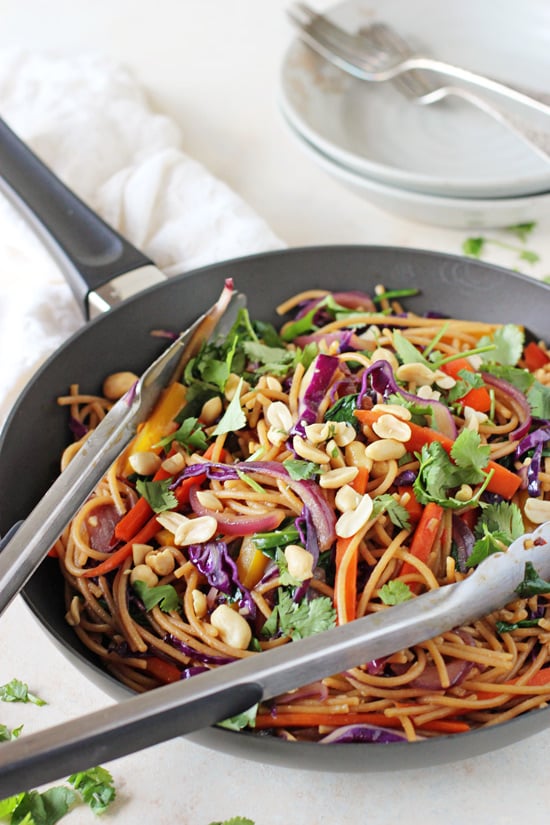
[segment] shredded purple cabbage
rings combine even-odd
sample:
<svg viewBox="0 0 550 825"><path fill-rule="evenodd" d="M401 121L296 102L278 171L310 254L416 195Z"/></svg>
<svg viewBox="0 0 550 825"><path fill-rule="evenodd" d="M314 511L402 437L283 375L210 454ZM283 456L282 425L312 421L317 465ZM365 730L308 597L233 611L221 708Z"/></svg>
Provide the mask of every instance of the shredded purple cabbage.
<svg viewBox="0 0 550 825"><path fill-rule="evenodd" d="M311 378L301 400L298 412L298 421L291 431L290 435L299 435L305 438L305 426L316 422L319 406L325 396L336 371L339 366L339 360L335 357L321 353L317 355L313 365Z"/></svg>
<svg viewBox="0 0 550 825"><path fill-rule="evenodd" d="M319 740L319 744L350 743L362 743L366 742L371 743L385 744L408 741L406 735L398 731L376 726L365 724L357 724L340 727L336 729L326 736Z"/></svg>
<svg viewBox="0 0 550 825"><path fill-rule="evenodd" d="M248 618L255 619L256 607L249 590L244 587L240 581L236 564L230 556L226 543L222 541L210 541L203 544L190 545L187 549L189 558L197 568L206 578L209 584L230 597L234 594L235 589L239 590L242 596L239 602L241 612Z"/></svg>
<svg viewBox="0 0 550 825"><path fill-rule="evenodd" d="M236 660L234 657L219 656L200 652L173 635L169 634L167 637L167 641L180 651L194 660L204 664L223 665Z"/></svg>
<svg viewBox="0 0 550 825"><path fill-rule="evenodd" d="M386 400L391 394L397 394L416 405L426 409L426 414L431 413L434 428L438 431L454 440L457 434L456 427L451 413L444 403L430 399L425 399L403 390L397 383L391 365L386 360L378 360L364 370L362 378L361 388L358 399L358 407L362 406L363 398L371 388Z"/></svg>
<svg viewBox="0 0 550 825"><path fill-rule="evenodd" d="M541 488L539 477L544 446L550 439L550 423L546 422L543 426L523 437L519 442L516 448L516 457L519 458L528 451L533 450L533 455L529 464L522 473L525 477L527 491L529 496L536 497L540 495Z"/></svg>
<svg viewBox="0 0 550 825"><path fill-rule="evenodd" d="M408 487L413 485L416 479L417 475L415 471L409 469L404 471L398 475L395 479L394 483L396 487L404 486Z"/></svg>
<svg viewBox="0 0 550 825"><path fill-rule="evenodd" d="M79 420L71 416L69 419L69 428L77 441L82 438L86 435L88 431L88 427L80 422Z"/></svg>

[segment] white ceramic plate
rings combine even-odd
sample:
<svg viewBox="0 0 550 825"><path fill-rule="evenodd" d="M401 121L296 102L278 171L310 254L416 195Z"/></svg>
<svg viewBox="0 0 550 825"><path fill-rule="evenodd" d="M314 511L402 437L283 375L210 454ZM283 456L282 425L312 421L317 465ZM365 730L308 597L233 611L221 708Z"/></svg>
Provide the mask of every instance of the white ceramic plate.
<svg viewBox="0 0 550 825"><path fill-rule="evenodd" d="M325 154L315 145L309 142L286 120L287 126L304 152L327 173L357 194L385 211L409 220L445 227L468 229L479 229L504 227L520 223L537 222L550 215L550 192L537 195L490 199L474 198L454 198L413 191L386 184L360 174L344 166Z"/></svg>
<svg viewBox="0 0 550 825"><path fill-rule="evenodd" d="M550 190L550 162L546 162L503 126L463 100L450 99L425 108L405 99L391 83L368 83L352 77L326 62L296 38L284 58L280 81L280 105L287 119L298 132L326 155L354 171L390 185L433 194L473 198L513 197ZM545 0L527 0L520 6L513 0L463 0L459 3L442 3L436 0L348 0L328 11L330 17L351 32L380 19L394 26L409 42L433 55L517 85L528 86L542 93L550 91L550 4Z"/></svg>

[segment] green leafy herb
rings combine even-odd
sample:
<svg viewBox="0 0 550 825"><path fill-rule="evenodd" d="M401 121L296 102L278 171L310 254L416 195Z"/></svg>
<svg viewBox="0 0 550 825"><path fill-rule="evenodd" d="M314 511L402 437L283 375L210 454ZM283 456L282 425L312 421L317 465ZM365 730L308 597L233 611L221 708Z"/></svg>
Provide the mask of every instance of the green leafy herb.
<svg viewBox="0 0 550 825"><path fill-rule="evenodd" d="M520 241L525 242L536 226L536 222L532 221L530 222L520 223L513 225L507 226L506 229L509 233L510 232L518 237Z"/></svg>
<svg viewBox="0 0 550 825"><path fill-rule="evenodd" d="M116 796L116 791L113 783L113 779L109 771L102 767L97 767L71 775L68 780L81 795L84 802L88 804L93 812L98 815L103 813L114 800Z"/></svg>
<svg viewBox="0 0 550 825"><path fill-rule="evenodd" d="M277 628L285 635L295 640L319 633L335 626L336 620L336 613L330 598L324 596L315 598L310 601L306 599L297 604L292 600L292 596L284 591L279 594L279 601L262 631L262 635L269 636L273 635Z"/></svg>
<svg viewBox="0 0 550 825"><path fill-rule="evenodd" d="M464 502L455 498L451 492L465 484L482 484L472 501L478 499L490 478L489 474L483 471L489 460L489 446L481 444L479 434L471 430L463 430L453 444L450 457L439 442L434 442L424 445L419 456L420 466L413 488L417 498L423 505L432 500L445 508L456 509L464 506Z"/></svg>
<svg viewBox="0 0 550 825"><path fill-rule="evenodd" d="M304 480L309 479L319 474L321 471L320 465L310 461L306 461L298 459L288 459L283 462L283 465L287 471L291 479L296 480Z"/></svg>
<svg viewBox="0 0 550 825"><path fill-rule="evenodd" d="M136 483L136 488L138 492L149 504L155 513L159 513L173 509L177 506L178 502L176 497L173 491L168 488L171 483L171 479L160 480L158 481L138 479Z"/></svg>
<svg viewBox="0 0 550 825"><path fill-rule="evenodd" d="M134 589L145 606L146 611L151 610L154 606L158 605L163 612L169 612L178 608L179 604L179 598L177 592L173 586L169 584L165 585L157 585L153 587L149 587L145 582L138 580L133 583Z"/></svg>
<svg viewBox="0 0 550 825"><path fill-rule="evenodd" d="M394 347L398 357L403 364L412 363L421 363L431 368L431 364L416 347L405 338L398 330L394 330L392 338Z"/></svg>
<svg viewBox="0 0 550 825"><path fill-rule="evenodd" d="M468 568L475 566L494 553L506 550L509 545L524 532L524 525L520 509L516 504L507 502L487 505L482 509L481 514L476 524L475 531L476 540L467 563Z"/></svg>
<svg viewBox="0 0 550 825"><path fill-rule="evenodd" d="M243 380L241 376L234 395L224 414L218 423L213 433L214 436L237 431L245 427L247 422L246 416L241 407L240 398Z"/></svg>
<svg viewBox="0 0 550 825"><path fill-rule="evenodd" d="M326 421L344 422L352 424L357 431L360 425L354 413L357 408L357 402L358 394L351 394L343 396L325 412L324 419Z"/></svg>
<svg viewBox="0 0 550 825"><path fill-rule="evenodd" d="M243 344L243 349L250 360L256 364L255 371L258 374L268 373L272 375L285 376L294 362L295 357L295 353L291 350L279 347L270 347L255 341L248 341Z"/></svg>
<svg viewBox="0 0 550 825"><path fill-rule="evenodd" d="M18 727L10 730L6 725L0 724L0 742L11 741L19 737L23 728L23 724Z"/></svg>
<svg viewBox="0 0 550 825"><path fill-rule="evenodd" d="M535 382L534 375L527 370L513 366L497 364L491 362L484 365L485 371L494 375L498 378L502 378L522 392L526 394L531 387Z"/></svg>
<svg viewBox="0 0 550 825"><path fill-rule="evenodd" d="M389 605L395 605L406 601L412 598L412 593L407 583L397 580L391 580L382 586L378 592L379 596L384 604Z"/></svg>
<svg viewBox="0 0 550 825"><path fill-rule="evenodd" d="M64 786L56 786L41 793L35 790L12 797L0 803L0 815L4 817L11 816L9 825L53 825L66 815L78 800L77 794L71 789Z"/></svg>
<svg viewBox="0 0 550 825"><path fill-rule="evenodd" d="M258 704L255 705L243 712L218 723L218 725L227 729L236 731L244 729L245 727L254 728L258 709Z"/></svg>
<svg viewBox="0 0 550 825"><path fill-rule="evenodd" d="M279 568L279 576L282 587L299 587L302 583L302 581L292 576L288 569L288 563L284 551L280 548L278 548L275 554L275 561Z"/></svg>
<svg viewBox="0 0 550 825"><path fill-rule="evenodd" d="M299 539L299 533L296 527L292 523L277 530L265 533L257 533L253 534L252 539L254 545L266 555L274 559L276 549L287 545L296 543Z"/></svg>
<svg viewBox="0 0 550 825"><path fill-rule="evenodd" d="M527 394L527 399L529 403L533 416L543 419L550 419L550 387L544 385L537 381L535 381Z"/></svg>
<svg viewBox="0 0 550 825"><path fill-rule="evenodd" d="M493 344L495 348L491 351L481 354L481 358L485 361L493 361L502 365L515 366L522 356L525 337L523 330L514 324L507 324L496 330L492 336L483 336L479 342L480 347Z"/></svg>
<svg viewBox="0 0 550 825"><path fill-rule="evenodd" d="M520 259L534 264L540 260L540 256L534 251L508 243L497 238L495 237L470 237L465 240L462 245L462 250L465 255L480 259L488 244L512 251L517 253ZM506 227L507 231L517 236L522 243L526 241L529 235L533 230L535 226L535 222L526 222Z"/></svg>
<svg viewBox="0 0 550 825"><path fill-rule="evenodd" d="M501 621L497 621L495 625L497 632L501 634L511 632L521 628L536 627L539 623L539 619L528 619L526 620L521 620L517 622L513 623L509 623Z"/></svg>
<svg viewBox="0 0 550 825"><path fill-rule="evenodd" d="M197 450L204 451L207 447L207 438L201 425L196 417L189 417L184 420L178 430L161 440L158 446L166 447L175 441L183 445L187 450L192 451Z"/></svg>
<svg viewBox="0 0 550 825"><path fill-rule="evenodd" d="M528 598L535 595L550 593L550 583L541 578L531 562L526 562L525 566L524 579L518 586L515 592L522 598Z"/></svg>
<svg viewBox="0 0 550 825"><path fill-rule="evenodd" d="M383 494L374 498L374 505L373 510L376 515L378 515L385 511L393 524L401 529L407 529L410 527L409 514L405 507L398 502L391 494Z"/></svg>
<svg viewBox="0 0 550 825"><path fill-rule="evenodd" d="M8 683L0 687L0 700L7 702L16 702L31 703L40 706L47 704L46 702L33 693L29 691L27 684L17 679L13 679Z"/></svg>
<svg viewBox="0 0 550 825"><path fill-rule="evenodd" d="M255 825L254 821L244 817L238 816L222 821L216 821L209 824L211 825Z"/></svg>
<svg viewBox="0 0 550 825"><path fill-rule="evenodd" d="M459 379L453 388L451 388L447 395L448 402L452 403L461 399L473 388L479 388L485 386L485 384L481 376L477 373L466 370L459 370L458 375Z"/></svg>

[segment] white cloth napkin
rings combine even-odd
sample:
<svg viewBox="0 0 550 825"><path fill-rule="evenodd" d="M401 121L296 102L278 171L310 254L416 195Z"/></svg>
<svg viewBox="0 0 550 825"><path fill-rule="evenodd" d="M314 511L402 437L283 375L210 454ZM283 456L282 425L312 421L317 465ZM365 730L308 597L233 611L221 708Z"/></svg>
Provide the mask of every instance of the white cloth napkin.
<svg viewBox="0 0 550 825"><path fill-rule="evenodd" d="M16 48L0 51L0 111L7 122L62 179L97 212L155 261L169 276L217 261L283 246L267 225L230 188L182 151L180 130L172 120L153 111L141 87L125 68L99 55L65 56L30 53ZM83 323L82 315L59 270L33 232L2 195L0 200L0 427L26 381L49 354Z"/></svg>

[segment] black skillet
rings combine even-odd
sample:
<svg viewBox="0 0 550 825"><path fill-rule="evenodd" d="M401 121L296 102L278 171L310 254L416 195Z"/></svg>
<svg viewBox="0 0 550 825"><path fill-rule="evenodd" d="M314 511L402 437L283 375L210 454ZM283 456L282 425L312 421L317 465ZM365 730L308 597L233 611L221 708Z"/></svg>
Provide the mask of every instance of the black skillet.
<svg viewBox="0 0 550 825"><path fill-rule="evenodd" d="M162 350L162 342L148 334L154 329L182 330L217 298L226 277L233 277L237 288L246 294L252 317L277 322L273 307L297 291L311 287L372 290L379 282L390 288L414 285L421 293L408 301L408 308L421 314L432 309L456 317L523 324L538 338L549 338L550 287L516 273L471 259L420 250L373 246L323 246L285 250L250 256L209 266L163 281L130 298L89 322L51 357L28 384L15 405L0 438L0 535L26 516L58 473L59 458L70 437L66 416L56 404L56 396L66 393L69 384L78 381L84 390L97 393L106 374L123 369L139 373ZM60 262L87 318L91 307L107 306L113 278L148 266L152 263L79 201L19 141L0 120L0 171L3 191L42 227L41 233ZM550 723L550 708L532 712L504 724L457 736L445 736L416 743L323 745L287 742L273 737L209 728L189 736L194 742L241 757L301 769L361 772L421 767L459 760L503 747L544 729ZM83 674L111 696L122 700L130 692L101 669L91 654L80 643L64 619L63 583L54 560L46 559L22 592L24 599L48 635Z"/></svg>

